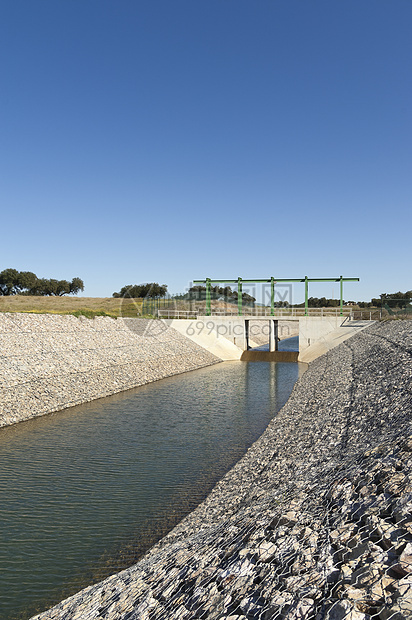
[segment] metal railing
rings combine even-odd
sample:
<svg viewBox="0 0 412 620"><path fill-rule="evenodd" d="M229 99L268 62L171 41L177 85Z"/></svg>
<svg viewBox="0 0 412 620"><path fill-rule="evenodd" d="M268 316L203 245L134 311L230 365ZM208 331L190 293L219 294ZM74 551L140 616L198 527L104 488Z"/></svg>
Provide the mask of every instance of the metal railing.
<svg viewBox="0 0 412 620"><path fill-rule="evenodd" d="M340 315L340 307L328 308L308 308L306 315L304 307L275 308L275 314L272 316L270 307L251 307L243 306L242 311L242 315L239 315L237 307L229 305L225 308L211 308L211 313L209 316L223 317L227 316L236 317L240 316L245 317L263 317L286 320L307 316L312 317L341 317L349 321L377 321L390 318L400 318L400 314L393 316L386 311L379 308L369 309L355 309L348 307L343 307L343 315ZM206 316L205 306L199 305L196 309L184 310L172 307L166 308L158 308L154 309L153 315L160 319L196 319L201 316ZM403 314L402 318L411 318L411 315Z"/></svg>
<svg viewBox="0 0 412 620"><path fill-rule="evenodd" d="M157 309L157 317L161 319L196 319L200 313L197 311L186 311L170 309Z"/></svg>
<svg viewBox="0 0 412 620"><path fill-rule="evenodd" d="M259 307L251 308L243 307L241 316L250 316L254 317L258 316L271 317L293 318L303 316L305 316L305 308L298 308L294 307L286 308L275 308L273 316L271 313L271 309L268 307ZM306 316L340 316L340 307L334 308L308 308ZM211 316L239 316L237 310L237 309L224 310L211 308ZM344 309L343 314L346 317L351 316L351 309Z"/></svg>
<svg viewBox="0 0 412 620"><path fill-rule="evenodd" d="M376 309L370 310L365 309L361 310L353 310L352 313L352 320L380 320L382 317L382 312L380 309Z"/></svg>
<svg viewBox="0 0 412 620"><path fill-rule="evenodd" d="M331 308L308 308L306 316L305 314L305 308L297 308L293 307L287 308L276 308L273 316L269 307L258 307L253 308L243 307L241 317L255 317L280 318L284 320L297 318L307 316L320 317L337 317L341 316L339 307ZM177 319L195 319L201 316L205 316L205 309L199 308L195 310L157 309L156 314L158 318ZM350 308L344 308L343 312L343 316L349 320L375 320L379 319L379 311L354 311ZM217 309L211 308L211 316L219 316L217 317L229 316L238 317L237 308ZM377 312L378 316L375 316Z"/></svg>

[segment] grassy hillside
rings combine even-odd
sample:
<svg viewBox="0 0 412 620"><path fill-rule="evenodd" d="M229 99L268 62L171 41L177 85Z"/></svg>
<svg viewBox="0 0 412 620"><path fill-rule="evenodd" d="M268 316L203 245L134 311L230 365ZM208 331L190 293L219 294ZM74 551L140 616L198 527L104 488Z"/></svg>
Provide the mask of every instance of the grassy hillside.
<svg viewBox="0 0 412 620"><path fill-rule="evenodd" d="M154 306L147 302L142 310L143 299L99 298L68 296L58 297L14 295L15 296L0 296L0 312L18 312L64 314L84 315L90 317L98 315L105 315L115 317L121 316L126 317L151 316L155 311ZM197 309L205 313L205 302L193 302L170 300L165 307L162 299L160 309L182 310L184 311ZM236 305L212 301L212 308L219 309L237 309Z"/></svg>
<svg viewBox="0 0 412 620"><path fill-rule="evenodd" d="M96 298L68 296L60 297L28 296L20 295L13 296L0 296L0 312L20 312L43 313L70 314L90 316L101 315L106 315L115 317L122 316L137 316L141 314L142 300L138 299L134 300L117 298Z"/></svg>

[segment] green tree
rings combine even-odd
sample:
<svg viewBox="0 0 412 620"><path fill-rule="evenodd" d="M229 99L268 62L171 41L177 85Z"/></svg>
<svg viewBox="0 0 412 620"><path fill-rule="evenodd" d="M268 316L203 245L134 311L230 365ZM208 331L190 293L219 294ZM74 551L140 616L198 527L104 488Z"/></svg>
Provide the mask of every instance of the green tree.
<svg viewBox="0 0 412 620"><path fill-rule="evenodd" d="M378 306L384 305L390 308L398 308L403 309L410 305L412 298L412 291L407 291L403 293L400 291L388 294L386 293L381 294L380 299L374 298L371 301L372 304Z"/></svg>
<svg viewBox="0 0 412 620"><path fill-rule="evenodd" d="M9 268L0 272L0 294L5 296L17 294L21 289L19 281L19 277L20 273L15 269Z"/></svg>
<svg viewBox="0 0 412 620"><path fill-rule="evenodd" d="M21 272L15 269L9 268L4 270L0 274L0 295L12 295L19 294L30 289L34 285L37 280L37 276L32 272L25 271Z"/></svg>
<svg viewBox="0 0 412 620"><path fill-rule="evenodd" d="M18 279L20 291L24 291L23 290L27 291L34 286L37 280L37 276L33 272L25 271L19 273L19 277Z"/></svg>
<svg viewBox="0 0 412 620"><path fill-rule="evenodd" d="M70 283L68 280L46 279L38 279L29 294L43 296L62 296L68 294L76 294L80 291L84 291L84 282L79 278L74 278Z"/></svg>
<svg viewBox="0 0 412 620"><path fill-rule="evenodd" d="M72 294L76 294L81 291L81 292L84 291L84 283L82 279L78 277L76 277L72 279L72 280L69 287L69 293Z"/></svg>
<svg viewBox="0 0 412 620"><path fill-rule="evenodd" d="M51 279L39 278L33 272L25 271L19 272L18 270L9 268L0 272L0 295L15 295L15 294L47 296L52 295L61 296L67 294L75 294L80 291L84 290L84 282L79 278L73 278L72 281Z"/></svg>
<svg viewBox="0 0 412 620"><path fill-rule="evenodd" d="M36 296L48 295L47 288L48 290L48 285L49 281L47 279L43 278L37 278L36 280L30 289L29 288L28 294Z"/></svg>
<svg viewBox="0 0 412 620"><path fill-rule="evenodd" d="M121 288L120 292L115 292L112 296L116 298L151 298L164 297L167 292L167 285L160 285L157 283L144 283L146 284L134 285L127 285Z"/></svg>
<svg viewBox="0 0 412 620"><path fill-rule="evenodd" d="M202 300L204 300L206 295L206 287L201 285L196 285L191 287L190 287L188 291L189 299Z"/></svg>
<svg viewBox="0 0 412 620"><path fill-rule="evenodd" d="M254 297L249 294L245 292L242 292L242 303L243 303L251 305L257 300ZM231 297L234 301L238 301L238 293L237 291L233 291Z"/></svg>

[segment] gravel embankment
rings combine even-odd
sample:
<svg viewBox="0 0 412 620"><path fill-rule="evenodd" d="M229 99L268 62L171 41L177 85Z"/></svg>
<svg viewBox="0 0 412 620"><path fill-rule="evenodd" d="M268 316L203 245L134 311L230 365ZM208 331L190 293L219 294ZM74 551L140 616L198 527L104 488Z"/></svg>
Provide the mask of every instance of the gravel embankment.
<svg viewBox="0 0 412 620"><path fill-rule="evenodd" d="M220 360L171 328L166 328L163 322L140 319L113 319L106 317L97 317L93 320L71 316L26 314L20 313L0 313L0 427L106 396L159 379L219 362Z"/></svg>
<svg viewBox="0 0 412 620"><path fill-rule="evenodd" d="M313 362L297 383L288 402L241 461L223 478L204 502L133 567L88 588L39 616L36 620L63 620L224 619L236 620L259 619L401 620L412 617L412 429L411 425L412 323L406 321L373 325Z"/></svg>

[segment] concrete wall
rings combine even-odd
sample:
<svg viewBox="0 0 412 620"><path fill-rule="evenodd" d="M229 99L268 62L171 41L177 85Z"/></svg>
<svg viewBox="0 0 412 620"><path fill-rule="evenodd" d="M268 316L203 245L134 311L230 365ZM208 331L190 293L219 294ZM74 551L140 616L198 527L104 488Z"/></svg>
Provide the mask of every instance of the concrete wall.
<svg viewBox="0 0 412 620"><path fill-rule="evenodd" d="M342 317L302 317L299 321L299 361L307 363L326 353L346 340L374 323L374 321L350 321L346 318Z"/></svg>
<svg viewBox="0 0 412 620"><path fill-rule="evenodd" d="M307 347L312 346L322 340L331 332L337 329L346 319L346 317L335 316L313 317L308 316L299 318L299 351L303 352Z"/></svg>
<svg viewBox="0 0 412 620"><path fill-rule="evenodd" d="M255 319L233 316L211 316L185 320L167 320L163 322L205 349L223 360L247 359L243 354L246 349L245 326L245 320L249 320L249 345L252 349L268 342L270 317ZM302 317L293 320L283 321L278 318L279 326L278 332L281 339L299 334L299 361L311 361L362 329L371 324L371 322L349 322L347 317L334 316Z"/></svg>
<svg viewBox="0 0 412 620"><path fill-rule="evenodd" d="M224 319L213 317L205 317L192 320L179 319L163 321L168 325L172 327L180 333L222 360L240 360L244 347L244 321L235 317L224 317Z"/></svg>
<svg viewBox="0 0 412 620"><path fill-rule="evenodd" d="M242 352L246 350L245 329L245 317L229 316L203 316L196 319L184 320L170 320L165 322L184 335L224 360L241 359ZM270 316L263 319L247 319L249 323L249 346L253 348L269 343L269 328ZM281 340L299 334L298 320L279 320L279 336Z"/></svg>
<svg viewBox="0 0 412 620"><path fill-rule="evenodd" d="M18 313L0 313L0 426L10 425L17 422L106 396L159 379L219 362L220 359L162 322L139 319L113 319L106 317L97 317L93 320L71 316L24 314Z"/></svg>
<svg viewBox="0 0 412 620"><path fill-rule="evenodd" d="M216 330L216 324L209 321L179 319L177 320L168 320L164 321L167 325L171 327L187 338L222 360L239 360L241 356L243 349L238 346L232 341L225 337L220 332L223 330Z"/></svg>
<svg viewBox="0 0 412 620"><path fill-rule="evenodd" d="M251 359L243 355L246 350L245 329L245 317L230 316L224 317L212 316L186 320L167 320L161 322L176 330L180 333L222 360ZM310 362L374 322L366 321L348 321L347 317L331 316L317 317L300 317L293 320L284 321L279 319L279 338L283 339L299 334L299 361ZM252 349L268 342L270 317L260 319L249 319L249 344Z"/></svg>

